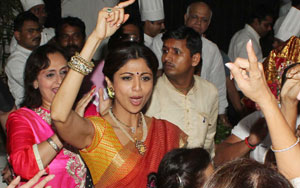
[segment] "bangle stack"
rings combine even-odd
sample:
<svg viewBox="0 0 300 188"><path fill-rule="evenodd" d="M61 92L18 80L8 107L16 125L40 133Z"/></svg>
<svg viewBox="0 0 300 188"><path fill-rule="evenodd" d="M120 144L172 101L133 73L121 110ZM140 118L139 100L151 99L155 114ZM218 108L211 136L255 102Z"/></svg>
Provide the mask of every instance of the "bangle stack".
<svg viewBox="0 0 300 188"><path fill-rule="evenodd" d="M292 145L290 147L278 150L273 149L272 145L271 147L270 147L273 152L282 152L287 151L291 149L297 145L299 143L300 139L298 136L296 143L295 143Z"/></svg>
<svg viewBox="0 0 300 188"><path fill-rule="evenodd" d="M245 143L248 147L249 148L252 150L254 150L256 147L256 145L251 145L248 140L249 138L250 137L246 137L245 142Z"/></svg>
<svg viewBox="0 0 300 188"><path fill-rule="evenodd" d="M47 140L47 141L50 145L56 152L57 153L59 153L61 149L62 148L59 148L57 144L53 141L51 137L50 136Z"/></svg>
<svg viewBox="0 0 300 188"><path fill-rule="evenodd" d="M73 70L80 73L80 74L87 75L92 72L94 66L93 62L89 62L84 59L84 57L83 59L77 51L75 54L68 63L68 66Z"/></svg>

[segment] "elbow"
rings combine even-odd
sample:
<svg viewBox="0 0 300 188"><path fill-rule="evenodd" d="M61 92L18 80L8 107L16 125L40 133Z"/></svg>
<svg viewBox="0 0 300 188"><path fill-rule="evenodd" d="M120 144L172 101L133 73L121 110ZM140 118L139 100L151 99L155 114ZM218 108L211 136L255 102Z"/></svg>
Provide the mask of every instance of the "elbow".
<svg viewBox="0 0 300 188"><path fill-rule="evenodd" d="M68 116L65 116L63 112L59 112L53 111L51 109L51 118L53 122L57 122L64 123L67 121Z"/></svg>

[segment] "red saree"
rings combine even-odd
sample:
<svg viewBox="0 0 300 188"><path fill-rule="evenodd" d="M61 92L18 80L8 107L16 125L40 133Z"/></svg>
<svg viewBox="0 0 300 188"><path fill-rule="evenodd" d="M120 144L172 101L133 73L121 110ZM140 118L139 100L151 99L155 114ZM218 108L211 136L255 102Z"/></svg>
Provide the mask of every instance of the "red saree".
<svg viewBox="0 0 300 188"><path fill-rule="evenodd" d="M151 126L149 128L147 138L145 142L147 149L146 153L143 156L139 154L133 143L131 142L121 148L116 154L111 161L109 165L96 183L96 188L103 187L108 187L112 188L117 187L146 187L147 179L147 175L152 172L156 172L158 168L160 162L164 155L169 151L174 148L178 148L180 144L181 138L185 139L186 135L176 126L164 120L159 120L152 118ZM84 159L89 159L87 158L84 157L89 153L81 153ZM89 166L89 161L86 161L89 168L94 168ZM103 158L103 156L97 156L98 159ZM101 139L98 144L101 145ZM93 177L93 170L91 170Z"/></svg>

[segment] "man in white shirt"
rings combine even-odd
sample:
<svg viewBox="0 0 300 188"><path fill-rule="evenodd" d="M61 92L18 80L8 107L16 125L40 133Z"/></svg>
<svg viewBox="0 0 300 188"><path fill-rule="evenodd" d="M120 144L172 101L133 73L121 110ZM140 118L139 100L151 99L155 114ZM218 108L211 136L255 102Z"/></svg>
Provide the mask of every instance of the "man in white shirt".
<svg viewBox="0 0 300 188"><path fill-rule="evenodd" d="M233 61L238 57L245 58L247 59L248 57L246 49L246 44L251 38L252 42L252 45L259 62L262 62L263 58L262 50L261 48L260 41L259 41L261 36L262 37L268 34L268 32L272 30L273 17L271 13L264 7L257 7L253 12L253 13L248 22L243 29L234 34L230 42L228 54L229 58Z"/></svg>
<svg viewBox="0 0 300 188"><path fill-rule="evenodd" d="M154 49L153 44L155 40L159 40L161 41L162 34L161 32L165 29L164 22L164 14L163 1L161 0L139 0L139 6L141 17L141 21L143 22L144 38L144 44L148 47L156 54L158 59L159 59L159 69L162 69L161 56L157 56L161 54L161 47L160 45L158 54Z"/></svg>
<svg viewBox="0 0 300 188"><path fill-rule="evenodd" d="M41 36L41 40L40 45L44 45L45 44L54 37L55 33L53 28L45 28L44 25L46 21L47 17L47 13L45 9L45 5L43 1L44 0L21 0L21 3L23 7L24 11L29 11L37 17L42 28ZM14 37L11 39L10 48L10 53L11 53L15 50L17 46L17 42L15 38Z"/></svg>
<svg viewBox="0 0 300 188"><path fill-rule="evenodd" d="M23 100L24 94L24 72L26 61L33 50L40 45L41 37L41 29L37 17L30 12L23 12L18 15L14 22L14 36L18 43L15 50L11 54L8 59L7 63L5 67L5 72L8 78L8 84L10 91L15 99L15 103L18 108Z"/></svg>
<svg viewBox="0 0 300 188"><path fill-rule="evenodd" d="M200 65L202 44L200 35L192 29L188 27L183 26L173 31L169 31L164 34L162 38L164 42L163 47L163 53L162 58L164 74L160 77L159 77L154 89L150 105L146 113L149 116L154 116L155 118L164 119L171 122L181 128L188 136L188 147L202 147L210 152L211 156L214 157L214 137L216 130L216 125L218 113L218 92L215 86L211 83L194 74L199 71Z"/></svg>
<svg viewBox="0 0 300 188"><path fill-rule="evenodd" d="M219 116L223 121L223 123L228 123L226 120L226 108L228 104L226 96L226 85L225 72L222 57L219 49L216 44L202 36L202 42L203 46L202 51L202 68L200 76L205 79L212 83L217 87L219 96ZM192 3L188 6L186 14L184 15L185 25L192 28L196 31L201 35L206 31L210 23L212 15L212 10L207 3L199 1L195 1L197 2Z"/></svg>
<svg viewBox="0 0 300 188"><path fill-rule="evenodd" d="M202 36L202 65L200 77L212 83L216 86L218 90L219 100L219 116L225 124L229 124L227 120L226 113L226 108L228 104L226 96L226 85L225 72L222 57L218 48L216 44L215 44L209 40ZM201 35L206 31L209 25L212 16L212 12L209 6L205 3L201 1L198 1L193 3L188 6L187 11L184 17L185 25L192 28ZM162 40L154 40L152 46L153 50L159 59L161 59L162 55L161 49L163 45Z"/></svg>

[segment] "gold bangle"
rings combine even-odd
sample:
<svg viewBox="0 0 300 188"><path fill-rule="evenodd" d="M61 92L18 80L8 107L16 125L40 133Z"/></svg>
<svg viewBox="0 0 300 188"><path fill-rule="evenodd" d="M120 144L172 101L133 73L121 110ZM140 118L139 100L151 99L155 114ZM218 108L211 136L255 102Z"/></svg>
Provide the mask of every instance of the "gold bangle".
<svg viewBox="0 0 300 188"><path fill-rule="evenodd" d="M61 149L59 148L57 144L53 141L51 137L50 136L47 140L47 141L50 145L56 152L57 153L59 153Z"/></svg>
<svg viewBox="0 0 300 188"><path fill-rule="evenodd" d="M71 69L84 75L88 75L91 71L92 72L94 66L93 62L89 62L85 60L85 59L80 56L78 52L75 53L75 54L68 63L68 65Z"/></svg>

